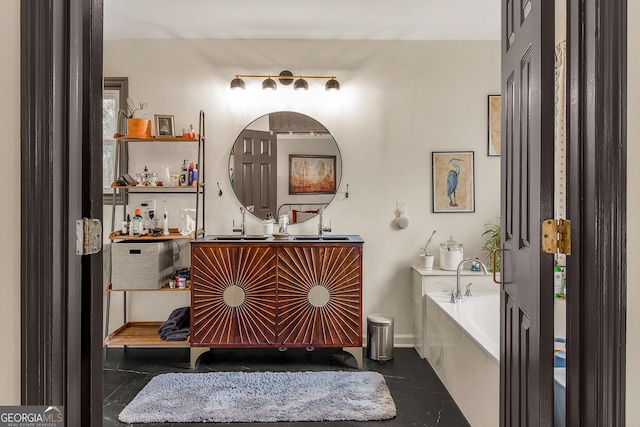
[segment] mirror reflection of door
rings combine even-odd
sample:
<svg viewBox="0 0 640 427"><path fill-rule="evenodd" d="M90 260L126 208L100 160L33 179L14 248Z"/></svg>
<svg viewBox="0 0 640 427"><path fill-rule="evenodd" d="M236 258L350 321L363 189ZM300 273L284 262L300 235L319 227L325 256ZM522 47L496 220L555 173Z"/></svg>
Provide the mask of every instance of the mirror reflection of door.
<svg viewBox="0 0 640 427"><path fill-rule="evenodd" d="M233 190L241 204L246 207L254 206L253 214L263 220L270 214L275 218L287 215L291 224L303 222L316 216L319 210L327 207L334 198L341 179L342 165L340 151L334 138L326 128L316 120L304 114L288 111L281 111L267 114L254 120L242 131L233 144L229 161L229 176ZM322 158L331 159L334 173L332 191L291 191L292 174L290 160L293 155L302 158Z"/></svg>
<svg viewBox="0 0 640 427"><path fill-rule="evenodd" d="M232 184L234 191L242 205L246 207L250 206L254 207L253 213L260 218L266 218L269 213L275 215L277 206L276 173L277 146L275 136L269 132L249 129L245 129L236 140L233 150L233 173Z"/></svg>

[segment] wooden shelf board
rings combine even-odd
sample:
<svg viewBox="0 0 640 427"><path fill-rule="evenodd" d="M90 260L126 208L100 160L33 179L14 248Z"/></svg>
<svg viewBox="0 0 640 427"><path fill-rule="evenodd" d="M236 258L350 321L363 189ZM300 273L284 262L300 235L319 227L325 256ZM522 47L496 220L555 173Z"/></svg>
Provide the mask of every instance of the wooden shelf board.
<svg viewBox="0 0 640 427"><path fill-rule="evenodd" d="M130 136L116 133L114 135L114 139L127 140L125 141L148 142L198 142L199 139L199 135L197 135L193 138L182 137L178 136L174 137L164 136L144 136L146 137Z"/></svg>
<svg viewBox="0 0 640 427"><path fill-rule="evenodd" d="M112 289L112 283L108 284L106 290L108 292L174 292L191 291L191 281L187 280L185 288L171 288L167 285L161 288L157 289Z"/></svg>
<svg viewBox="0 0 640 427"><path fill-rule="evenodd" d="M164 346L189 346L189 339L182 341L167 341L163 340L157 335L157 330L164 322L128 322L107 336L104 341L104 346L120 346L124 345L131 346L135 345Z"/></svg>
<svg viewBox="0 0 640 427"><path fill-rule="evenodd" d="M164 185L158 186L144 186L140 185L132 186L121 186L116 183L118 182L112 182L111 188L120 189L125 189L131 191L158 191L160 192L165 191L170 192L175 190L184 191L195 192L197 188L201 189L204 187L204 183L200 183L198 187L194 186L189 186L185 185L179 186L168 186Z"/></svg>
<svg viewBox="0 0 640 427"><path fill-rule="evenodd" d="M183 235L178 232L178 228L169 228L170 235L164 236L166 235L152 236L148 235L140 236L122 235L122 231L118 230L114 231L109 234L109 239L112 240L142 241L152 241L175 240L189 240L194 239L194 233L187 235ZM202 234L202 229L198 230L199 234Z"/></svg>

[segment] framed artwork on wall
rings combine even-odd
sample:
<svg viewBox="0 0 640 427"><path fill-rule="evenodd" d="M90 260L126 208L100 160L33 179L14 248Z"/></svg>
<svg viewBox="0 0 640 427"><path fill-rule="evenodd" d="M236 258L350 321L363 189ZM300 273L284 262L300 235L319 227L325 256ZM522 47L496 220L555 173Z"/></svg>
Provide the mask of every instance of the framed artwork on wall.
<svg viewBox="0 0 640 427"><path fill-rule="evenodd" d="M451 151L449 152L432 152L432 207L434 213L469 212L475 212L475 182L474 151Z"/></svg>
<svg viewBox="0 0 640 427"><path fill-rule="evenodd" d="M156 136L175 137L175 132L174 115L164 115L156 114L154 116L155 120L156 132Z"/></svg>
<svg viewBox="0 0 640 427"><path fill-rule="evenodd" d="M336 156L290 154L289 157L289 194L293 195L300 194L335 194L336 190Z"/></svg>
<svg viewBox="0 0 640 427"><path fill-rule="evenodd" d="M488 156L501 156L501 95L488 95Z"/></svg>

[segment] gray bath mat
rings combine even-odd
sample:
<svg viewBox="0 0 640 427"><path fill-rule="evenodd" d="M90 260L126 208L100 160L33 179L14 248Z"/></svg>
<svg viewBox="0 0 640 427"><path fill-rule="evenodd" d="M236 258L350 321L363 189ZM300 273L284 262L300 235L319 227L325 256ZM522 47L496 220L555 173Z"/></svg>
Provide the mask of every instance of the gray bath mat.
<svg viewBox="0 0 640 427"><path fill-rule="evenodd" d="M250 422L374 420L382 420L396 417L396 408L383 376L376 372L356 371L324 371L320 372L223 372L201 373L174 373L158 375L149 382L119 415L119 420L126 423L194 422Z"/></svg>

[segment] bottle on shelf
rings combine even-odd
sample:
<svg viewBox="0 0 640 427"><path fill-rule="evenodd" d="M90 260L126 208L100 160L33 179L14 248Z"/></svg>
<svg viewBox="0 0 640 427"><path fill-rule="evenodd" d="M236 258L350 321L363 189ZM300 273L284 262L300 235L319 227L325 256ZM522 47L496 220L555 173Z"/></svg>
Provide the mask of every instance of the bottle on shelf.
<svg viewBox="0 0 640 427"><path fill-rule="evenodd" d="M198 171L197 166L198 165L193 162L191 162L190 175L190 186L197 186L198 184Z"/></svg>
<svg viewBox="0 0 640 427"><path fill-rule="evenodd" d="M142 224L142 219L141 210L137 207L134 212L134 216L132 220L132 235L136 237L140 236L140 233L141 235L143 229Z"/></svg>
<svg viewBox="0 0 640 427"><path fill-rule="evenodd" d="M183 164L181 168L181 171L179 183L182 187L183 186L189 185L188 184L189 173L188 172L189 168L187 164L187 160L184 160Z"/></svg>
<svg viewBox="0 0 640 427"><path fill-rule="evenodd" d="M554 265L554 297L558 298L562 296L563 292L563 279L562 268L558 265L557 260Z"/></svg>
<svg viewBox="0 0 640 427"><path fill-rule="evenodd" d="M164 210L163 217L164 221L163 228L163 235L167 236L168 234L169 236L168 221L168 216L167 203L165 199L164 202Z"/></svg>

